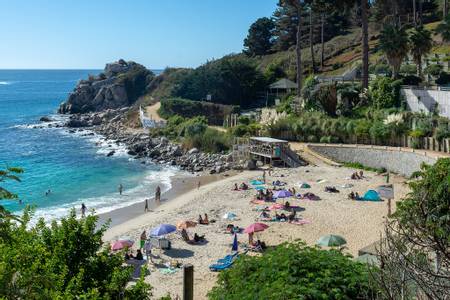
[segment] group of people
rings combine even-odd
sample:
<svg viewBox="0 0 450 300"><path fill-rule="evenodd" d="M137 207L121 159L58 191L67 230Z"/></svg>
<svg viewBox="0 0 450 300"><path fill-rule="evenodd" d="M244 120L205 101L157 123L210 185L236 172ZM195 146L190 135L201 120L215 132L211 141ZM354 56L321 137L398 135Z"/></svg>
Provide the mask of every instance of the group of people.
<svg viewBox="0 0 450 300"><path fill-rule="evenodd" d="M142 260L144 259L143 256L141 249L137 249L136 254L137 255L133 255L133 251L129 251L125 252L125 260L135 259L136 260Z"/></svg>
<svg viewBox="0 0 450 300"><path fill-rule="evenodd" d="M351 191L348 196L349 199L354 200L360 200L361 198L359 194L357 193L359 192L355 192Z"/></svg>
<svg viewBox="0 0 450 300"><path fill-rule="evenodd" d="M358 174L358 172L354 172L351 176L351 179L355 180L359 180L364 178L364 174L362 170L361 171L360 170Z"/></svg>
<svg viewBox="0 0 450 300"><path fill-rule="evenodd" d="M263 200L267 202L273 201L273 193L270 189L266 189L264 193L264 190L259 190L257 195L256 196L257 200Z"/></svg>

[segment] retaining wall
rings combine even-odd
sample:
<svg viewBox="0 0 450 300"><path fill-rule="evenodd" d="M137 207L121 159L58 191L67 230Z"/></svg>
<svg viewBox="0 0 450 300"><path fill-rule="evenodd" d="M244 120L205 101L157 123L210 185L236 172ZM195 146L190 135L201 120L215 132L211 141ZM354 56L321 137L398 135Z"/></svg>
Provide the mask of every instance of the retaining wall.
<svg viewBox="0 0 450 300"><path fill-rule="evenodd" d="M440 116L450 118L450 91L446 89L447 90L432 90L424 89L402 88L401 93L406 99L408 107L411 111L416 112L421 112L428 113L437 110Z"/></svg>
<svg viewBox="0 0 450 300"><path fill-rule="evenodd" d="M403 148L383 147L360 146L356 145L325 145L316 144L307 146L319 154L338 162L345 162L360 163L366 166L376 168L384 168L387 170L409 177L414 172L419 170L422 163L433 164L437 161L437 157L428 156L426 152L414 152L410 150L404 150Z"/></svg>

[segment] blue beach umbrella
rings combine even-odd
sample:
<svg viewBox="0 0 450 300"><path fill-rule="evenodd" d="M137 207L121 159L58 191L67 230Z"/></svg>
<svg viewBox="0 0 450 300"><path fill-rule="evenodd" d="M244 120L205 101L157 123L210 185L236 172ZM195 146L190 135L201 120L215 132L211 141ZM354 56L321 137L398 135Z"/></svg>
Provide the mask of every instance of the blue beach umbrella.
<svg viewBox="0 0 450 300"><path fill-rule="evenodd" d="M152 229L150 233L151 236L163 236L173 232L176 231L176 226L169 224L162 224Z"/></svg>
<svg viewBox="0 0 450 300"><path fill-rule="evenodd" d="M238 244L237 235L235 232L234 237L232 248L232 251L238 251Z"/></svg>

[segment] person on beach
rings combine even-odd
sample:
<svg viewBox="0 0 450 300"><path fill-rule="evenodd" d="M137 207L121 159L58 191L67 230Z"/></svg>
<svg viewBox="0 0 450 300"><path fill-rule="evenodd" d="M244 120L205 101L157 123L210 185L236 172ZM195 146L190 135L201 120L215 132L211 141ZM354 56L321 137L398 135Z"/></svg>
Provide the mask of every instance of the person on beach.
<svg viewBox="0 0 450 300"><path fill-rule="evenodd" d="M266 181L266 170L264 170L263 173L263 182L265 185Z"/></svg>
<svg viewBox="0 0 450 300"><path fill-rule="evenodd" d="M122 195L123 189L123 185L121 184L119 184L118 189L120 195Z"/></svg>
<svg viewBox="0 0 450 300"><path fill-rule="evenodd" d="M201 182L199 181L198 180L197 189L200 189L201 185Z"/></svg>
<svg viewBox="0 0 450 300"><path fill-rule="evenodd" d="M148 212L149 211L148 200L149 199L145 199L145 203L144 212Z"/></svg>
<svg viewBox="0 0 450 300"><path fill-rule="evenodd" d="M51 190L49 189L45 192L45 196L48 196L51 192Z"/></svg>
<svg viewBox="0 0 450 300"><path fill-rule="evenodd" d="M81 215L84 219L86 212L87 208L84 203L82 203L81 208Z"/></svg>
<svg viewBox="0 0 450 300"><path fill-rule="evenodd" d="M236 182L234 185L234 191L238 191L239 189L238 185L237 184Z"/></svg>
<svg viewBox="0 0 450 300"><path fill-rule="evenodd" d="M147 239L146 231L145 230L141 233L140 240L140 249L144 248L145 243Z"/></svg>
<svg viewBox="0 0 450 300"><path fill-rule="evenodd" d="M158 206L160 203L161 193L161 189L159 185L156 188L155 196L155 200Z"/></svg>
<svg viewBox="0 0 450 300"><path fill-rule="evenodd" d="M136 260L143 260L143 255L140 249L139 250L138 248L137 253L135 257Z"/></svg>

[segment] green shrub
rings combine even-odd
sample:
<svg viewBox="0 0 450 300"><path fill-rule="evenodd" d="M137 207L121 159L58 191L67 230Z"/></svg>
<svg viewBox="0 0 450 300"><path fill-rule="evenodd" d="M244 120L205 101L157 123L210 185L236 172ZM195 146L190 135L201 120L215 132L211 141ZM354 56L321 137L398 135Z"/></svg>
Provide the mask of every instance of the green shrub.
<svg viewBox="0 0 450 300"><path fill-rule="evenodd" d="M185 118L192 118L198 116L203 116L207 118L209 124L216 125L223 125L224 118L233 112L237 112L237 108L232 106L199 101L195 101L179 98L172 98L161 101L161 106L158 112L162 117L167 118L172 116L177 115L181 116Z"/></svg>
<svg viewBox="0 0 450 300"><path fill-rule="evenodd" d="M384 77L378 77L370 84L369 91L369 97L373 105L376 109L391 108L400 106L400 88L402 83L401 80L395 80L390 78Z"/></svg>
<svg viewBox="0 0 450 300"><path fill-rule="evenodd" d="M380 64L371 65L369 68L369 72L374 74L377 75L384 75L391 76L391 70L389 65L384 63L378 63Z"/></svg>
<svg viewBox="0 0 450 300"><path fill-rule="evenodd" d="M183 146L188 149L190 149L195 147L204 152L217 153L229 150L231 145L231 138L227 134L211 128L207 128L201 133L197 134L188 136L183 139Z"/></svg>
<svg viewBox="0 0 450 300"><path fill-rule="evenodd" d="M335 63L332 65L332 69L335 70L342 68L344 66L343 63Z"/></svg>
<svg viewBox="0 0 450 300"><path fill-rule="evenodd" d="M446 72L441 72L439 75L439 76L435 81L436 84L441 85L448 85L450 82L450 74Z"/></svg>
<svg viewBox="0 0 450 300"><path fill-rule="evenodd" d="M425 137L425 133L424 131L419 129L414 129L416 130L412 130L409 132L409 136L413 138L420 138Z"/></svg>
<svg viewBox="0 0 450 300"><path fill-rule="evenodd" d="M418 85L422 82L422 79L420 77L413 75L409 75L402 78L402 84L407 85L417 86Z"/></svg>
<svg viewBox="0 0 450 300"><path fill-rule="evenodd" d="M313 143L318 142L318 140L317 136L313 135L309 135L307 138L307 141Z"/></svg>
<svg viewBox="0 0 450 300"><path fill-rule="evenodd" d="M354 261L349 257L336 250L323 250L307 246L300 242L286 243L267 251L261 256L240 256L232 268L220 273L216 286L209 292L208 297L213 300L242 299L370 299L376 292L369 283L369 267Z"/></svg>
<svg viewBox="0 0 450 300"><path fill-rule="evenodd" d="M442 72L443 68L441 65L435 64L433 64L428 66L424 69L424 73L433 76L440 76L438 75Z"/></svg>
<svg viewBox="0 0 450 300"><path fill-rule="evenodd" d="M408 75L413 75L417 74L417 67L416 65L408 64L406 65L402 65L400 69L400 73Z"/></svg>

